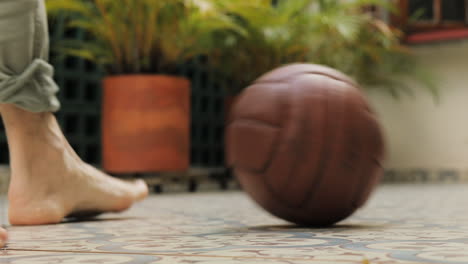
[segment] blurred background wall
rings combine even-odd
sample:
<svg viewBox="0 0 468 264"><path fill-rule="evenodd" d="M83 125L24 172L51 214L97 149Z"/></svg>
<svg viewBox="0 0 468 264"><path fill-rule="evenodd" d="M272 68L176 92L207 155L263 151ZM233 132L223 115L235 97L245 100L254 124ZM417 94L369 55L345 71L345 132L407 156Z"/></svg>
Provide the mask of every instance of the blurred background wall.
<svg viewBox="0 0 468 264"><path fill-rule="evenodd" d="M379 115L386 134L388 145L388 161L386 165L387 169L394 171L388 174L397 172L411 174L415 177L430 177L468 177L468 51L468 42L464 40L411 46L424 63L437 77L440 95L440 99L437 103L426 92L416 88L414 97L403 98L397 101L381 93L369 93L369 99Z"/></svg>

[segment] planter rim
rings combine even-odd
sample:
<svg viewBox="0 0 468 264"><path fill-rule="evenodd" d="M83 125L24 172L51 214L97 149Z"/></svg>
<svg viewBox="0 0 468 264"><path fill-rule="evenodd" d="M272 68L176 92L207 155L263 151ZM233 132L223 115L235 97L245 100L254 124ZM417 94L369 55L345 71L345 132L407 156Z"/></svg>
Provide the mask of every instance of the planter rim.
<svg viewBox="0 0 468 264"><path fill-rule="evenodd" d="M161 78L178 79L182 79L187 80L189 79L184 76L179 75L161 74L121 74L117 75L107 75L103 77L104 81L106 79L111 79L130 78Z"/></svg>

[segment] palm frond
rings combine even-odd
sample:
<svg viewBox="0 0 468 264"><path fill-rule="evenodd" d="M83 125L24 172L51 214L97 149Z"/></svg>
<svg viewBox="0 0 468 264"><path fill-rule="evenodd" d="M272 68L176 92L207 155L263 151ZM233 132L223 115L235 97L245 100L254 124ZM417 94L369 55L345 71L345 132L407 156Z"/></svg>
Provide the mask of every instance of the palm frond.
<svg viewBox="0 0 468 264"><path fill-rule="evenodd" d="M411 92L406 80L418 82L428 89L433 95L437 95L433 79L415 60L410 50L399 43L403 33L391 27L382 21L363 11L370 5L394 12L396 7L389 0L279 0L275 7L269 0L188 0L47 0L48 9L51 14L66 16L69 21L68 26L86 31L92 38L86 42L64 43L69 48L60 50L100 63L112 74L151 72L156 73L172 73L179 64L199 56L209 57L210 65L220 74L232 80L234 92L238 92L264 73L282 65L297 62L308 62L326 65L341 70L369 89L377 86L396 97Z"/></svg>
<svg viewBox="0 0 468 264"><path fill-rule="evenodd" d="M88 41L97 46L101 44L102 49L84 50L90 47L82 44L80 53L76 47L66 51L80 56L90 58L96 58L105 57L110 59L103 60L107 69L111 69L109 73L114 74L148 72L162 73L171 71L185 60L197 56L210 53L219 41L224 43L229 34L242 34L242 28L229 16L216 11L217 4L208 0L118 0L91 0L87 1L77 0L49 0L47 3L50 14L54 16L60 15L71 21L66 26L84 30L93 37ZM202 2L210 4L208 8ZM106 51L105 55L97 53ZM220 35L220 31L226 32Z"/></svg>

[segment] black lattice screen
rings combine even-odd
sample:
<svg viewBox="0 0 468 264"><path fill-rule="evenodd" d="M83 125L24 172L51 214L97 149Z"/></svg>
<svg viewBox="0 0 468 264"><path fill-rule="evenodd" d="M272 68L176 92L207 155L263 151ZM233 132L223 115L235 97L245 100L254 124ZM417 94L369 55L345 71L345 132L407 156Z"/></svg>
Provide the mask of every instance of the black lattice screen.
<svg viewBox="0 0 468 264"><path fill-rule="evenodd" d="M201 58L183 66L180 72L191 80L192 84L191 113L192 111L191 138L191 160L192 166L211 167L216 167L223 166L224 158L223 140L224 128L224 87L225 83L212 72L207 69L206 64Z"/></svg>
<svg viewBox="0 0 468 264"><path fill-rule="evenodd" d="M65 30L62 20L57 20L51 23L50 31L51 35L51 62L55 67L55 78L57 83L61 89L58 95L62 105L61 109L57 114L58 120L68 140L77 153L81 157L86 161L93 164L99 164L101 159L100 132L101 85L102 72L93 64L87 61L73 57L64 57L59 55L54 52L61 40L66 39L84 39L84 32L77 30Z"/></svg>
<svg viewBox="0 0 468 264"><path fill-rule="evenodd" d="M84 160L90 163L100 165L101 156L100 123L101 97L101 80L103 76L102 71L92 63L78 58L60 56L54 52L57 45L64 39L73 40L81 40L85 38L84 32L77 30L65 30L63 19L58 19L50 22L51 47L51 62L55 67L55 79L61 89L58 95L62 105L61 109L57 114L58 121L71 145ZM201 167L218 167L223 166L223 136L224 110L223 81L205 67L204 59L199 59L187 63L181 67L181 73L192 81L192 111L191 140L192 144L191 155L192 166ZM3 127L0 127L0 163L8 163L8 151Z"/></svg>
<svg viewBox="0 0 468 264"><path fill-rule="evenodd" d="M3 122L0 122L0 164L4 164L9 162L9 158L8 147L5 132L3 124Z"/></svg>

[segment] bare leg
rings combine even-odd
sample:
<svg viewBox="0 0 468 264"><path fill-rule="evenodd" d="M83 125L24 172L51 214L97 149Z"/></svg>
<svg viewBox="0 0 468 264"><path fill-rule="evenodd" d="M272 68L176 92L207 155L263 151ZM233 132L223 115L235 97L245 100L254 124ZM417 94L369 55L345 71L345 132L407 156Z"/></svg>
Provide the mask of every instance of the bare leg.
<svg viewBox="0 0 468 264"><path fill-rule="evenodd" d="M5 229L1 228L0 229L0 248L4 247L7 239L7 233Z"/></svg>
<svg viewBox="0 0 468 264"><path fill-rule="evenodd" d="M56 223L61 221L67 215L90 211L109 212L117 212L129 208L133 203L146 197L148 193L147 185L142 181L126 182L113 178L99 171L81 160L72 149L63 135L53 114L48 112L40 113L33 113L9 104L0 104L0 111L3 118L8 138L11 162L11 181L9 189L9 218L11 223L15 225L32 225Z"/></svg>

